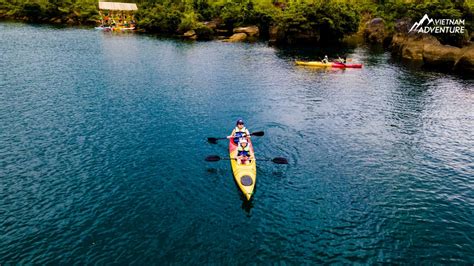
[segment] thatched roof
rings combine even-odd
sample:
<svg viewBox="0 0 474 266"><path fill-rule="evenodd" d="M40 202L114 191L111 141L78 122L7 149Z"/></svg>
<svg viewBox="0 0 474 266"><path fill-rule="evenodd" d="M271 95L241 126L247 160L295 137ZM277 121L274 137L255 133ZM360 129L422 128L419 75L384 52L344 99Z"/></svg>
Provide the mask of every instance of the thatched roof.
<svg viewBox="0 0 474 266"><path fill-rule="evenodd" d="M124 11L134 11L138 10L137 5L134 3L129 3L111 2L99 2L99 9L101 10L105 10Z"/></svg>

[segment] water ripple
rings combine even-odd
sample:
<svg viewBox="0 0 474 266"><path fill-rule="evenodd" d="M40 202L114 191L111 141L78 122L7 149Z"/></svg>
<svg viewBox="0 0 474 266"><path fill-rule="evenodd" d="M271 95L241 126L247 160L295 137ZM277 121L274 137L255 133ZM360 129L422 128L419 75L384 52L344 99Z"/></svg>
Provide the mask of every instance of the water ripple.
<svg viewBox="0 0 474 266"><path fill-rule="evenodd" d="M1 69L8 69L0 80L0 233L0 264L242 264L253 263L312 264L316 263L359 264L389 263L408 264L417 261L440 264L470 264L473 260L474 152L474 93L471 79L407 68L391 61L388 54L363 48L343 50L351 58L365 64L363 69L313 69L293 66L296 58L314 59L327 52L319 49L278 49L263 44L231 44L216 42L182 42L132 34L108 34L82 29L0 23ZM208 145L205 138L228 136L237 117L243 117L252 131L265 130L265 136L253 138L258 164L256 193L251 203L244 202L233 179L228 160L206 164L202 159L211 153L227 157L227 142ZM277 165L262 160L279 156L287 158L289 165Z"/></svg>

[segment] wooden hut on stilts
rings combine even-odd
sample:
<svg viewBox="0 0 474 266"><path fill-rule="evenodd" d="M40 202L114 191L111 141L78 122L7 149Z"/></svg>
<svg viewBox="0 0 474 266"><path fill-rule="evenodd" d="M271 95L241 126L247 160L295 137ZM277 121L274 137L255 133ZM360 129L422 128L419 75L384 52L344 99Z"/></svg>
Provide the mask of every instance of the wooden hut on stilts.
<svg viewBox="0 0 474 266"><path fill-rule="evenodd" d="M101 19L101 25L95 29L118 31L126 31L135 30L136 24L134 17L134 12L138 10L136 3L107 2L99 2L99 12Z"/></svg>

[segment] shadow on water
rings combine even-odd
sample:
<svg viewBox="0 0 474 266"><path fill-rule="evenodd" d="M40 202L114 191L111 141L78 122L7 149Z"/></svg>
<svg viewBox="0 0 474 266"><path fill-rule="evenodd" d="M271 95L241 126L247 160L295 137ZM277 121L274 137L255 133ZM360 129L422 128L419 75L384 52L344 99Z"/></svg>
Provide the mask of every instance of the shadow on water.
<svg viewBox="0 0 474 266"><path fill-rule="evenodd" d="M367 66L374 66L382 64L385 64L387 60L390 56L388 53L382 46L378 45L377 46L371 45L364 45L359 47L358 52L366 54L366 56L364 59L366 67Z"/></svg>
<svg viewBox="0 0 474 266"><path fill-rule="evenodd" d="M231 178L234 180L235 190L235 196L239 195L238 196L242 202L241 207L246 213L248 217L250 217L250 213L252 208L254 207L254 203L253 202L254 198L253 197L249 200L247 200L244 194L243 194L234 178ZM206 167L206 172L212 176L216 177L216 178L220 176L221 175L225 175L225 172L222 172L215 168L212 168L208 167L207 169ZM257 185L254 190L255 194L257 190Z"/></svg>
<svg viewBox="0 0 474 266"><path fill-rule="evenodd" d="M424 65L423 61L414 61L405 59L401 59L390 55L387 61L388 64L395 66L403 70L408 73L416 74L422 76L428 76L433 77L431 76L449 75L460 79L465 81L474 80L474 75L470 74L466 72L454 72L452 68L442 67L428 67Z"/></svg>
<svg viewBox="0 0 474 266"><path fill-rule="evenodd" d="M250 200L251 201L246 200L246 199L242 193L241 192L241 197L242 203L241 207L246 213L249 218L251 215L251 210L254 206L253 200L253 196Z"/></svg>
<svg viewBox="0 0 474 266"><path fill-rule="evenodd" d="M243 194L234 178L233 178L236 191L236 194L237 192L239 196L241 201L242 201L241 207L246 213L249 218L250 216L250 212L254 205L253 203L254 197L253 195L250 200L247 200L244 194ZM257 184L254 189L254 195L257 191Z"/></svg>
<svg viewBox="0 0 474 266"><path fill-rule="evenodd" d="M285 172L281 171L273 171L272 174L274 177L281 179L285 178Z"/></svg>
<svg viewBox="0 0 474 266"><path fill-rule="evenodd" d="M216 168L208 168L206 169L207 173L212 174L217 174L218 172Z"/></svg>

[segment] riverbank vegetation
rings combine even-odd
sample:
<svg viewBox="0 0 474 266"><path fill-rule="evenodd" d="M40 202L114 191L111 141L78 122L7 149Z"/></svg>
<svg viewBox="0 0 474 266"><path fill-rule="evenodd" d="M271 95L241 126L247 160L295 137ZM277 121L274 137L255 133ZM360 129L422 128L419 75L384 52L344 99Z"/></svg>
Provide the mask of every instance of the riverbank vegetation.
<svg viewBox="0 0 474 266"><path fill-rule="evenodd" d="M272 31L278 35L280 41L290 43L307 42L330 43L339 41L344 37L361 31L367 21L372 18L379 17L384 19L388 32L395 29L397 20L406 18L414 22L418 21L425 14L433 18L465 19L466 34L441 35L437 36L444 43L457 43L464 42L470 38L469 34L474 31L473 20L474 1L465 0L432 0L428 1L416 0L285 0L137 0L127 2L136 2L139 8L135 15L138 27L147 32L171 35L183 33L190 30L196 31L199 36L212 36L222 32L232 33L232 29L239 26L254 25L258 26L262 35L267 37ZM0 0L0 17L39 22L77 24L96 24L100 19L97 0Z"/></svg>
<svg viewBox="0 0 474 266"><path fill-rule="evenodd" d="M0 18L5 18L35 22L62 24L95 24L99 18L98 3L96 0L0 0Z"/></svg>

